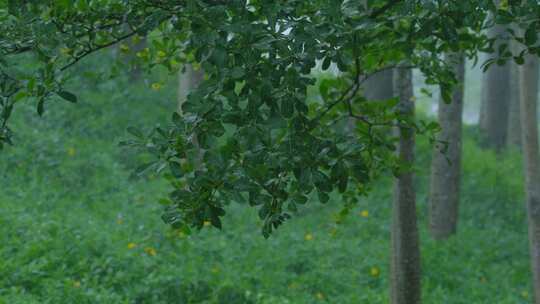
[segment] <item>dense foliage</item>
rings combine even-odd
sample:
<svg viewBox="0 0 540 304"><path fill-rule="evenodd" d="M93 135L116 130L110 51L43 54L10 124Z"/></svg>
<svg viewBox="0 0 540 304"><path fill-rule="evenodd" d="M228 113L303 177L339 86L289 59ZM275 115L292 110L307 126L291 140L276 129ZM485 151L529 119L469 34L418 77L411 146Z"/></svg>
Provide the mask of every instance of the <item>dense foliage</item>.
<svg viewBox="0 0 540 304"><path fill-rule="evenodd" d="M205 220L220 228L225 205L232 200L259 206L259 216L264 220L263 233L266 237L289 216L287 210L294 211L315 192L321 202L327 202L332 191L342 192L346 207L367 191L370 181L383 169L401 170L392 155L394 144L387 130L395 124L424 131L434 131L436 124L418 124L409 117L401 115L395 100L380 102L366 101L361 94L362 83L372 74L383 69L417 67L424 73L429 83L440 85L447 99L455 78L440 55L445 52L463 52L474 59L479 50L490 50L494 40L487 39L480 31L494 22L483 23L490 11L497 23L517 22L526 29L523 37L515 37L510 31L507 38L518 40L527 46L522 54L510 54L507 43L498 48L496 62L501 63L513 55L518 63L526 52L538 53L536 37L540 7L536 1L527 1L528 5L516 5L511 1L505 2L497 9L492 1L268 1L157 0L43 1L3 1L0 7L0 75L2 79L2 141L9 142L11 133L7 122L15 104L25 99L36 100L38 114L43 112L48 98L55 94L71 102L77 102L77 96L65 88L65 81L70 77L69 68L92 53L130 38L149 35L153 38L149 47L137 53L137 59L148 67L163 65L173 70L186 63L196 64L206 72L205 82L190 94L180 113L173 113L171 126L157 128L150 136L131 127L135 139L126 143L156 155L156 160L141 167L138 171L171 169L166 175L175 188L169 199L161 201L168 206L164 219L177 228L203 227ZM334 64L342 72L339 78L320 82L321 100L308 100L306 89L316 81L310 73L319 61L323 70ZM34 63L30 67L18 68L21 57Z"/></svg>
<svg viewBox="0 0 540 304"><path fill-rule="evenodd" d="M120 80L100 81L95 88L87 78L68 84L80 93L78 105L64 104L57 98L50 101L47 113L41 118L34 114L33 103L20 104L12 118L16 144L0 154L0 205L2 209L0 217L0 303L12 304L135 303L244 304L389 303L389 231L391 207L390 179L385 178L374 185L368 197L360 200L355 210L345 218L340 218L339 197L332 197L327 205L311 204L301 208L291 221L281 227L277 236L266 240L261 237L256 210L235 204L224 219L224 231L203 230L190 236L168 229L159 218L161 208L155 202L168 187L167 183L150 175L130 182L127 178L140 156L127 149L118 150L117 142L126 136L125 129L132 124L153 125L167 120L167 109L175 108L176 81L160 75L130 86ZM418 193L419 227L422 237L423 265L426 269L423 289L424 303L530 303L531 290L522 178L519 153L502 159L491 152L480 149L472 134L478 131L468 128L464 145L464 175L459 235L443 243L428 238L427 199L431 147L424 136L418 139ZM468 95L472 112L478 108L479 93L471 88L478 83L478 73L470 73ZM98 63L104 63L104 56L96 56L84 62L77 73L86 74ZM419 115L428 108L428 97L419 100ZM153 83L162 83L162 88L156 91L146 88Z"/></svg>

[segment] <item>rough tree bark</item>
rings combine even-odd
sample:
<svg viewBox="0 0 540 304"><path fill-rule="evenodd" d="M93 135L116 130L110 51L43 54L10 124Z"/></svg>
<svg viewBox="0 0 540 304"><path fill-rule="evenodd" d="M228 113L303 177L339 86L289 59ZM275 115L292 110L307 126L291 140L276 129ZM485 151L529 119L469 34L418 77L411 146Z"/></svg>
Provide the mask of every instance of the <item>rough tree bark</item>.
<svg viewBox="0 0 540 304"><path fill-rule="evenodd" d="M506 137L508 126L508 116L510 97L510 64L507 63L501 66L494 64L483 74L482 95L482 101L480 116L480 128L484 138L484 145L497 151L501 151L504 147L506 143ZM506 27L499 25L495 25L488 30L488 36L492 38L501 37L506 33ZM498 50L500 45L505 41L498 39L494 45L494 50Z"/></svg>
<svg viewBox="0 0 540 304"><path fill-rule="evenodd" d="M536 304L540 304L540 163L538 133L537 101L538 95L539 65L538 58L534 55L528 55L524 64L520 70L520 90L521 112L522 139L524 158L524 168L526 183L526 204L528 216L528 225L531 266L533 277L533 287Z"/></svg>
<svg viewBox="0 0 540 304"><path fill-rule="evenodd" d="M461 156L462 146L462 120L464 88L463 90L465 72L464 61L464 56L460 54L450 54L445 57L453 66L459 85L455 87L452 96L452 101L449 105L440 98L438 108L438 116L440 125L442 129L436 138L443 143L434 147L431 168L431 178L429 212L430 231L432 236L436 239L445 239L455 233L457 228L459 199L460 195Z"/></svg>
<svg viewBox="0 0 540 304"><path fill-rule="evenodd" d="M416 211L416 200L413 178L413 172L407 170L399 173L394 183L394 193L392 223L392 239L391 282L391 304L418 304L421 300L420 255ZM396 92L399 96L399 111L405 114L414 115L414 103L413 99L412 70L397 68L395 72L394 84ZM399 137L399 141L397 153L400 160L410 165L414 162L415 133L412 128L398 127L395 131Z"/></svg>

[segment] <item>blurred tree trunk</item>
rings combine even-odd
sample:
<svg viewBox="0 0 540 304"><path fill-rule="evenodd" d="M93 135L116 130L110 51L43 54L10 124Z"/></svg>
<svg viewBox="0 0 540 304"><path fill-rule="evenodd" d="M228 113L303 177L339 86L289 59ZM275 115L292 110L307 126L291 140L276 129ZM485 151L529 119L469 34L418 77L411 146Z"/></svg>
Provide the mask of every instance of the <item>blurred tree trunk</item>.
<svg viewBox="0 0 540 304"><path fill-rule="evenodd" d="M421 302L420 255L416 212L416 203L413 171L407 170L400 172L394 183L394 191L392 223L391 233L392 237L391 270L391 304L416 304ZM411 69L396 68L394 84L396 92L399 96L398 110L405 114L414 115L412 73ZM413 164L414 160L415 136L414 128L398 127L396 131L399 141L397 153L400 160L408 164Z"/></svg>
<svg viewBox="0 0 540 304"><path fill-rule="evenodd" d="M180 113L182 112L181 107L183 103L187 100L187 97L191 91L199 86L203 79L204 74L201 69L197 70L193 69L192 65L186 65L184 71L181 71L179 75L178 101L178 112Z"/></svg>
<svg viewBox="0 0 540 304"><path fill-rule="evenodd" d="M181 114L182 112L182 106L186 101L189 94L200 85L204 78L204 71L201 69L195 71L192 65L186 65L184 70L179 72L179 83L177 99L177 112ZM192 142L196 148L196 152L194 157L196 166L199 167L202 161L204 151L200 147L198 142L197 137L193 137Z"/></svg>
<svg viewBox="0 0 540 304"><path fill-rule="evenodd" d="M518 65L512 62L510 63L511 67L510 90L510 101L508 122L507 145L512 146L521 147L521 133L520 110L520 98L519 87L520 85L518 81L519 77L519 69Z"/></svg>
<svg viewBox="0 0 540 304"><path fill-rule="evenodd" d="M538 122L537 109L539 70L538 58L534 55L528 55L524 64L520 70L520 88L521 114L522 140L524 156L524 169L526 181L526 202L528 217L528 225L531 266L533 277L533 287L535 298L535 303L540 304L540 163L538 133Z"/></svg>
<svg viewBox="0 0 540 304"><path fill-rule="evenodd" d="M367 100L385 100L389 99L393 97L393 69L388 69L377 72L366 80L364 86L364 95Z"/></svg>
<svg viewBox="0 0 540 304"><path fill-rule="evenodd" d="M464 56L460 54L447 54L445 59L453 65L455 74L459 83L454 89L452 96L452 103L446 104L441 98L439 99L438 114L439 122L442 128L441 132L437 135L437 139L443 143L434 147L431 168L430 209L430 231L432 236L436 239L445 239L455 233L457 228L459 199L460 195L460 187L462 140L462 123L465 67L464 64Z"/></svg>
<svg viewBox="0 0 540 304"><path fill-rule="evenodd" d="M483 75L481 108L479 125L483 136L485 146L500 151L503 149L506 143L506 137L508 129L508 116L510 100L510 64L507 63L501 66L493 63ZM494 45L494 49L496 52L504 41L498 37L505 36L506 28L500 25L495 25L488 30L488 36L491 38L498 38Z"/></svg>
<svg viewBox="0 0 540 304"><path fill-rule="evenodd" d="M510 72L510 100L508 124L507 143L510 146L521 147L521 133L520 110L520 91L519 74L520 72L519 67L514 61L509 62L511 71ZM518 54L522 49L518 42L513 41L511 44L511 49L513 54ZM520 28L514 24L512 28L516 33L516 35L521 35L523 34Z"/></svg>

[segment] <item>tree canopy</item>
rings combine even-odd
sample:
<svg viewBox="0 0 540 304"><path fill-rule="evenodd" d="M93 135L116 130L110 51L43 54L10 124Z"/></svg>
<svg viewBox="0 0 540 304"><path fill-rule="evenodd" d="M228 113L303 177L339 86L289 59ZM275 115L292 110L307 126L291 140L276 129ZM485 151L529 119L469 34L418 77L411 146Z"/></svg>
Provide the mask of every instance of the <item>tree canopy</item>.
<svg viewBox="0 0 540 304"><path fill-rule="evenodd" d="M440 85L443 96L449 101L455 79L451 65L444 60L443 53L461 53L476 61L480 52L494 52L497 56L483 63L485 68L511 59L522 64L524 54L540 54L537 36L540 26L540 5L536 0L520 1L501 1L498 6L491 0L466 1L328 0L303 1L231 0L114 0L34 1L0 0L0 144L13 142L8 122L14 107L20 102L35 102L38 114L43 114L48 99L56 95L70 102L77 102L76 92L70 92L65 83L73 75L70 68L97 51L130 39L150 35L149 46L136 54L137 60L149 68L160 64L173 71L187 64L195 64L205 71L205 81L189 95L180 113L173 112L170 123L147 134L136 128L128 129L134 138L124 143L155 155L155 160L136 169L140 173L150 170L164 171L173 188L168 198L161 201L166 205L165 221L178 228L202 227L207 220L220 229L226 205L233 201L259 207L259 215L264 222L263 234L267 236L313 195L324 204L335 191L342 196L346 209L369 190L370 182L385 170L406 170L393 155L395 141L387 130L397 124L425 132L435 132L439 126L415 121L397 109L397 100L366 101L361 89L366 79L380 70L417 68L425 75L428 83ZM483 32L494 24L516 24L524 29L522 36L510 28L504 37L487 38ZM340 70L339 77L318 81L312 73L315 67L327 70L333 64ZM322 100L308 100L308 87L317 85ZM512 55L509 41L517 41L524 46L522 53ZM495 38L506 41L493 49ZM20 65L23 59L32 61L31 65Z"/></svg>

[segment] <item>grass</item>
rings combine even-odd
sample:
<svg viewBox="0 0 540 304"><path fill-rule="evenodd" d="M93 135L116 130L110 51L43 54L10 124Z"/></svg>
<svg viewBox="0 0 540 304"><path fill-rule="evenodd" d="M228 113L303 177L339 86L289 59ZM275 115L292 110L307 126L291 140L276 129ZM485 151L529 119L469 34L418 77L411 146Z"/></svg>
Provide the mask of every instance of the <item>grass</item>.
<svg viewBox="0 0 540 304"><path fill-rule="evenodd" d="M323 205L311 203L267 241L262 237L256 211L242 206L230 206L222 232L209 228L188 237L171 230L160 221L161 209L157 201L168 189L162 181L151 177L133 180L128 177L140 159L136 154L118 147L117 143L126 136L125 129L130 125L152 126L166 123L169 114L175 107L175 82L161 78L164 88L158 91L149 90L150 83L131 86L121 80L83 84L79 104L71 105L58 100L50 103L45 117L38 119L31 103L15 112L16 146L8 148L0 154L0 279L0 303L265 303L388 303L391 179L381 180L368 198L362 200L357 209L338 225L334 216L341 208L337 200ZM474 128L468 127L465 132L463 189L458 235L445 242L433 242L426 230L426 210L430 149L427 140L420 138L418 144L418 210L422 244L423 303L530 303L530 277L521 162L518 153L512 152L500 158L476 145Z"/></svg>

